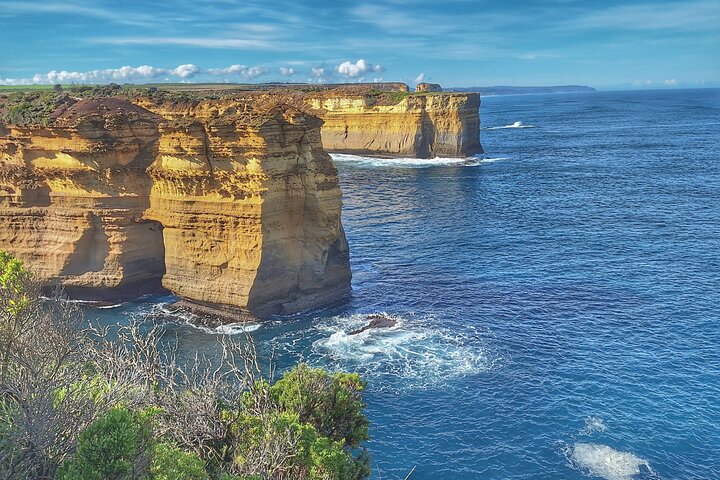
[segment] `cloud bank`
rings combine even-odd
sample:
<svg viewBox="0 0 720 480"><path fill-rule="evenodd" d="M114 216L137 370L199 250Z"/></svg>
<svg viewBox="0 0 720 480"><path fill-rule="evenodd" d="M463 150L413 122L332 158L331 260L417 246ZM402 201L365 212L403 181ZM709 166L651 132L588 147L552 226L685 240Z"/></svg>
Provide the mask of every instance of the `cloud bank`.
<svg viewBox="0 0 720 480"><path fill-rule="evenodd" d="M93 70L83 72L62 70L52 70L46 73L38 73L29 78L0 78L0 85L60 84L75 83L128 83L154 81L202 81L197 77L222 77L226 81L241 78L247 80L253 80L263 76L290 77L304 73L296 68L285 66L272 70L263 66L251 66L240 64L235 64L225 67L204 69L197 65L188 63L179 65L174 68L163 68L145 65ZM381 81L379 74L386 70L383 66L360 59L354 62L345 61L334 67L315 66L306 71L309 82L322 83L333 81L364 81L366 75L375 74L375 81Z"/></svg>

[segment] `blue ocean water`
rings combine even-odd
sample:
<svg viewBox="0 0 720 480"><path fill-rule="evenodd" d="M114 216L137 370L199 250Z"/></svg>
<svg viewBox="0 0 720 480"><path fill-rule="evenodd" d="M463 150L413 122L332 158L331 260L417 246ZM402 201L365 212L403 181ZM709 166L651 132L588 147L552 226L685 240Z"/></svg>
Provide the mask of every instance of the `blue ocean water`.
<svg viewBox="0 0 720 480"><path fill-rule="evenodd" d="M372 438L368 445L374 459L374 479L403 478L415 466L411 479L692 479L720 479L720 90L677 90L517 96L483 98L481 113L485 159L387 160L336 155L344 197L344 222L352 253L353 293L345 304L248 327L266 359L272 355L280 368L301 360L327 368L359 371L370 381L366 397ZM113 308L90 310L87 315L111 323L161 308L171 297L149 297ZM178 325L170 327L185 352L213 351L217 334L242 331L238 325L219 332ZM379 311L399 320L396 328L353 336L345 334Z"/></svg>

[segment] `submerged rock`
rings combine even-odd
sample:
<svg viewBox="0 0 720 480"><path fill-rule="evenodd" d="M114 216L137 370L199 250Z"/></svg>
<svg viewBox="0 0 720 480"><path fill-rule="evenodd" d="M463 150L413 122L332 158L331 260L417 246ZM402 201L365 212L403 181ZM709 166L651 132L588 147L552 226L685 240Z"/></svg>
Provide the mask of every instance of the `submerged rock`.
<svg viewBox="0 0 720 480"><path fill-rule="evenodd" d="M376 329L389 328L393 327L397 324L397 320L387 315L383 314L374 314L367 317L369 323L361 328L354 330L348 333L348 335L356 335L361 333L370 329Z"/></svg>

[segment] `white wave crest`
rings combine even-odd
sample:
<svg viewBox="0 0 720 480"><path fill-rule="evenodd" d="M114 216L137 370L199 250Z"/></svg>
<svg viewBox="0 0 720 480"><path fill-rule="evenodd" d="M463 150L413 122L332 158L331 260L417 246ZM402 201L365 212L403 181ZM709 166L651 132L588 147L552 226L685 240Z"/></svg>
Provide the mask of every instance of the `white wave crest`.
<svg viewBox="0 0 720 480"><path fill-rule="evenodd" d="M218 326L214 328L194 325L193 326L208 333L218 335L234 335L254 331L260 328L261 324L243 323L231 323Z"/></svg>
<svg viewBox="0 0 720 480"><path fill-rule="evenodd" d="M98 309L112 309L117 308L123 306L123 303L118 303L120 304L102 305L95 307Z"/></svg>
<svg viewBox="0 0 720 480"><path fill-rule="evenodd" d="M497 161L508 160L511 158L509 157L497 157L493 158L482 158L478 160L480 164L485 163L492 163Z"/></svg>
<svg viewBox="0 0 720 480"><path fill-rule="evenodd" d="M170 321L183 324L206 333L214 335L234 335L254 331L260 328L260 324L244 322L231 323L219 325L215 327L204 326L201 317L189 311L182 309L172 308L170 303L158 303L152 308L151 315L162 321Z"/></svg>
<svg viewBox="0 0 720 480"><path fill-rule="evenodd" d="M592 475L607 480L632 480L637 475L642 473L641 467L645 467L649 473L654 474L648 462L632 453L616 450L606 445L591 443L576 443L568 452L569 459L575 467Z"/></svg>
<svg viewBox="0 0 720 480"><path fill-rule="evenodd" d="M526 125L521 121L517 121L512 124L503 126L485 127L484 130L510 129L511 128L535 128L535 126L533 125Z"/></svg>
<svg viewBox="0 0 720 480"><path fill-rule="evenodd" d="M393 158L382 158L345 154L336 154L330 154L335 162L346 163L364 167L375 168L406 168L413 169L437 167L474 167L479 165L479 159L475 157L461 158L444 158L438 157L431 159L425 159L405 157Z"/></svg>
<svg viewBox="0 0 720 480"><path fill-rule="evenodd" d="M398 316L386 315L398 323L388 328L373 328L351 336L349 332L368 324L369 315L356 314L349 317L335 317L315 327L326 335L313 343L313 350L319 357L334 363L337 368L356 371L367 377L386 375L398 377L408 381L415 387L424 387L441 383L452 378L480 373L489 369L492 363L477 341L469 336L432 327L428 322L412 320Z"/></svg>

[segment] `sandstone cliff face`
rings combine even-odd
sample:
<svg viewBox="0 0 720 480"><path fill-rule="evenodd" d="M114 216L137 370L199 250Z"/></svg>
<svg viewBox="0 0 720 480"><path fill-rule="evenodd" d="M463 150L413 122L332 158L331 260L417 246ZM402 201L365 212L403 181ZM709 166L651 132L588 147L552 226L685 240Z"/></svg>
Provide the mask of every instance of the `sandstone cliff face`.
<svg viewBox="0 0 720 480"><path fill-rule="evenodd" d="M49 283L60 282L84 296L114 295L120 289L143 291L156 282L190 301L245 308L256 314L287 313L324 304L350 291L349 251L340 220L341 198L335 166L320 144L320 121L287 107L249 114L247 104L230 102L194 102L157 105L145 101L157 114L120 99L81 100L60 113L50 127L20 127L7 124L0 129L0 248L14 253Z"/></svg>
<svg viewBox="0 0 720 480"><path fill-rule="evenodd" d="M257 313L289 313L325 303L348 293L350 286L349 253L341 223L341 196L335 166L320 144L319 120L291 109L273 109L259 118L244 118L246 104L229 102L201 102L196 105L149 106L169 119L194 118L193 122L170 122L162 128L158 157L149 170L153 183L150 199L151 207L145 216L163 223L167 269L162 285L182 296L199 302L245 306Z"/></svg>
<svg viewBox="0 0 720 480"><path fill-rule="evenodd" d="M126 102L107 99L103 101L84 100L76 103L59 114L52 127L34 127L3 126L0 139L0 249L8 250L27 263L30 268L49 283L62 282L71 294L100 298L112 292L158 287L164 270L161 225L143 219L143 213L149 206L150 181L144 171L153 160L152 148L158 138L157 117Z"/></svg>
<svg viewBox="0 0 720 480"><path fill-rule="evenodd" d="M308 96L307 102L318 111L325 123L322 128L323 146L327 151L357 154L403 156L423 158L442 157L461 157L482 153L479 137L479 94L454 94L405 95L395 102L384 102L371 95L343 95L342 91L332 92Z"/></svg>

